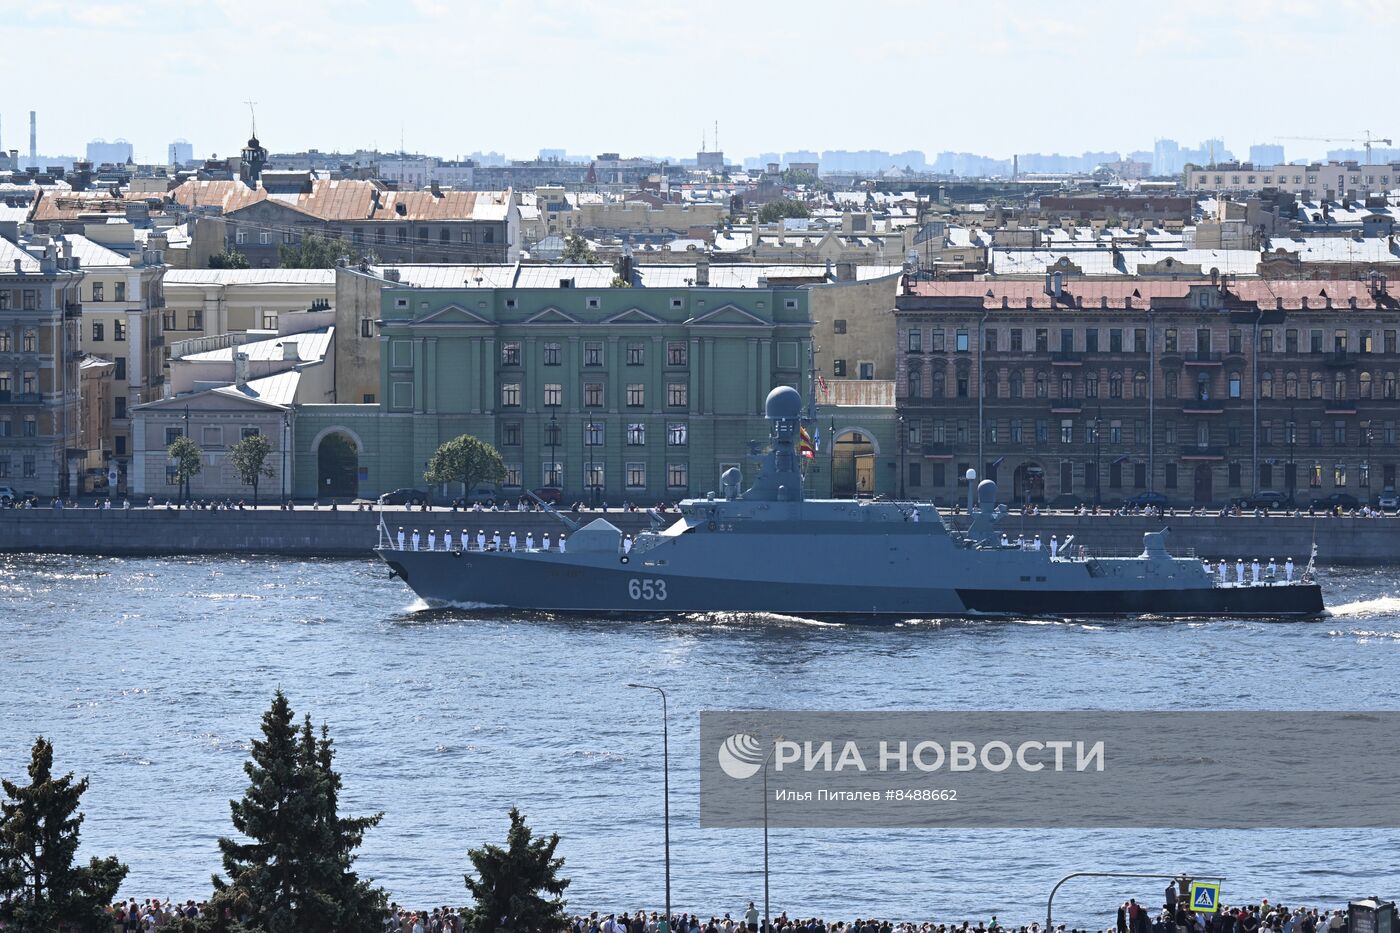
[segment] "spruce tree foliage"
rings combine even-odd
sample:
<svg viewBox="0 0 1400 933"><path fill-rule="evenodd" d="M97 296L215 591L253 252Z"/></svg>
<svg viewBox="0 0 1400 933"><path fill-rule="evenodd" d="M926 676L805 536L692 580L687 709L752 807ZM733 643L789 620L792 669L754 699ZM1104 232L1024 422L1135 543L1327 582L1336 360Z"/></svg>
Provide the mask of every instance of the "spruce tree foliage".
<svg viewBox="0 0 1400 933"><path fill-rule="evenodd" d="M548 837L534 836L517 808L512 808L509 814L511 823L505 848L490 844L469 851L468 855L477 876L465 875L465 883L476 904L466 913L466 930L470 933L556 933L567 926L563 893L571 881L559 876L565 860L554 855L560 838L555 833Z"/></svg>
<svg viewBox="0 0 1400 933"><path fill-rule="evenodd" d="M250 759L244 767L250 782L243 798L230 803L233 826L247 841L228 838L219 839L227 880L215 875L212 909L201 924L205 930L285 933L377 933L381 929L385 892L359 877L352 867L365 832L380 821L382 814L365 817L343 817L337 812L341 781L333 766L335 748L324 725L318 740L308 715L298 730L287 698L279 689L262 721L262 738L254 740Z"/></svg>
<svg viewBox="0 0 1400 933"><path fill-rule="evenodd" d="M85 867L74 863L84 816L78 809L80 798L88 787L88 779L75 780L72 772L56 779L52 774L53 746L41 736L32 747L27 786L0 780L6 799L0 802L0 927L13 931L98 930L104 927L102 909L111 904L129 868L114 857L92 858Z"/></svg>

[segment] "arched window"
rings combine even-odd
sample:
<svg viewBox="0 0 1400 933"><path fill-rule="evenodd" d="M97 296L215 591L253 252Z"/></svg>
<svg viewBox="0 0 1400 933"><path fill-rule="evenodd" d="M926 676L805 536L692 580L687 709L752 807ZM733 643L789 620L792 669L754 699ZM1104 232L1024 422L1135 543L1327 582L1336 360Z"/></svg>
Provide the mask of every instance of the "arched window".
<svg viewBox="0 0 1400 933"><path fill-rule="evenodd" d="M923 385L922 372L920 368L916 366L910 366L908 373L908 389L907 394L910 399L918 399L922 397L923 391Z"/></svg>
<svg viewBox="0 0 1400 933"><path fill-rule="evenodd" d="M1264 399L1273 399L1273 372L1267 370L1260 375L1260 397Z"/></svg>
<svg viewBox="0 0 1400 933"><path fill-rule="evenodd" d="M1164 374L1164 384L1166 397L1170 399L1174 399L1178 397L1178 390L1179 374L1174 371L1169 371Z"/></svg>
<svg viewBox="0 0 1400 933"><path fill-rule="evenodd" d="M996 373L988 371L983 377L983 398L994 398L998 397L998 391L999 387Z"/></svg>
<svg viewBox="0 0 1400 933"><path fill-rule="evenodd" d="M1114 372L1110 374L1109 380L1110 392L1110 397L1116 399L1121 399L1123 396L1123 377L1121 373Z"/></svg>
<svg viewBox="0 0 1400 933"><path fill-rule="evenodd" d="M941 369L937 369L933 372L932 383L932 398L943 398L945 394L945 374Z"/></svg>
<svg viewBox="0 0 1400 933"><path fill-rule="evenodd" d="M1067 399L1073 398L1074 394L1074 378L1072 373L1066 372L1061 375L1060 382L1060 398Z"/></svg>
<svg viewBox="0 0 1400 933"><path fill-rule="evenodd" d="M1142 399L1146 398L1147 381L1145 372L1139 370L1134 373L1133 380L1133 397L1136 399Z"/></svg>
<svg viewBox="0 0 1400 933"><path fill-rule="evenodd" d="M1020 370L1012 370L1010 374L1009 381L1010 396L1013 398L1022 398L1024 390L1024 373Z"/></svg>
<svg viewBox="0 0 1400 933"><path fill-rule="evenodd" d="M1046 372L1040 371L1035 374L1035 398L1046 398L1048 395L1048 378Z"/></svg>
<svg viewBox="0 0 1400 933"><path fill-rule="evenodd" d="M1372 375L1368 372L1362 371L1359 377L1359 397L1363 399L1369 399L1373 397L1373 392Z"/></svg>
<svg viewBox="0 0 1400 933"><path fill-rule="evenodd" d="M1240 373L1236 372L1231 372L1228 378L1228 396L1233 399L1238 399L1242 397L1242 377Z"/></svg>
<svg viewBox="0 0 1400 933"><path fill-rule="evenodd" d="M1315 399L1321 399L1323 396L1323 382L1321 374L1317 373L1310 374L1309 384L1310 388L1310 398Z"/></svg>
<svg viewBox="0 0 1400 933"><path fill-rule="evenodd" d="M1099 393L1099 374L1096 372L1090 372L1085 374L1085 396L1089 398L1097 398Z"/></svg>
<svg viewBox="0 0 1400 933"><path fill-rule="evenodd" d="M1384 399L1392 399L1396 398L1396 374L1393 372L1384 373L1383 390Z"/></svg>
<svg viewBox="0 0 1400 933"><path fill-rule="evenodd" d="M1201 401L1208 401L1210 398L1210 375L1204 372L1200 372L1197 376L1196 394L1196 398Z"/></svg>
<svg viewBox="0 0 1400 933"><path fill-rule="evenodd" d="M1285 374L1285 398L1290 399L1298 399L1298 375L1292 371Z"/></svg>
<svg viewBox="0 0 1400 933"><path fill-rule="evenodd" d="M1337 400L1342 400L1347 398L1347 382L1346 373L1339 371L1334 375L1333 398Z"/></svg>

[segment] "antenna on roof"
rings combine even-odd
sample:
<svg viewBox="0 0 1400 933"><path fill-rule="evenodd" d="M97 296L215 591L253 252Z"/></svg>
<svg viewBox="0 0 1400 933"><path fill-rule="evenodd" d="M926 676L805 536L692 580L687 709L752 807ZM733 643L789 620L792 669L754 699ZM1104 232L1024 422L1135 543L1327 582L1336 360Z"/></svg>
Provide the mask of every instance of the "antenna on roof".
<svg viewBox="0 0 1400 933"><path fill-rule="evenodd" d="M255 107L256 101L251 100L246 100L244 103L248 105L250 110L251 130L250 136L256 139L256 132Z"/></svg>

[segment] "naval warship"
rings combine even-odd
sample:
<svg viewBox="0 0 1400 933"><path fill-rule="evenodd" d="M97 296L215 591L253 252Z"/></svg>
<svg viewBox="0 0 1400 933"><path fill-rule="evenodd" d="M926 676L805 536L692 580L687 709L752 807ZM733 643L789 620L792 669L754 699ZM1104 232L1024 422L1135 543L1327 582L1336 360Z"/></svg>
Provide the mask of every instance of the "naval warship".
<svg viewBox="0 0 1400 933"><path fill-rule="evenodd" d="M1145 533L1142 554L1128 557L1099 557L1070 539L1054 553L1037 542L1009 541L996 527L1007 507L996 504L996 483L985 479L977 486L968 531L950 529L930 502L806 499L801 468L802 399L794 388L778 387L765 400L771 440L753 484L744 490L739 469L725 470L719 493L682 501L673 520L653 511L652 528L630 539L603 517L582 525L555 511L567 528L566 549L478 549L465 540L450 549L408 550L390 536L381 515L379 557L429 606L500 607L515 610L602 615L659 615L722 612L770 614L849 621L1006 614L1041 616L1292 616L1321 613L1323 598L1309 566L1299 580L1221 581L1196 557L1173 557L1166 548L1167 529Z"/></svg>

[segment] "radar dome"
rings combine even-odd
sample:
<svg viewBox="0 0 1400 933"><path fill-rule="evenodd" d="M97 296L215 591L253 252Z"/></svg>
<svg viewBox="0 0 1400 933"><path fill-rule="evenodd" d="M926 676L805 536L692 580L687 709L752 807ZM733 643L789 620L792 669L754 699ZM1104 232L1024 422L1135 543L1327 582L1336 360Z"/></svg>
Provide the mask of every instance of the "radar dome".
<svg viewBox="0 0 1400 933"><path fill-rule="evenodd" d="M732 486L737 487L742 481L742 475L739 469L735 467L730 467L724 471L721 477L721 484L727 487Z"/></svg>
<svg viewBox="0 0 1400 933"><path fill-rule="evenodd" d="M996 482L989 480L982 480L977 487L977 501L985 508L991 508L995 503L998 488Z"/></svg>
<svg viewBox="0 0 1400 933"><path fill-rule="evenodd" d="M765 416L770 419L785 419L800 418L802 410L802 400L798 392L790 386L780 386L775 388L768 394L765 405Z"/></svg>

